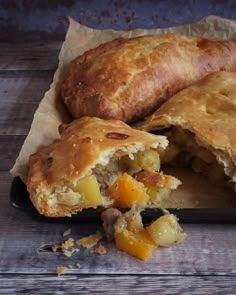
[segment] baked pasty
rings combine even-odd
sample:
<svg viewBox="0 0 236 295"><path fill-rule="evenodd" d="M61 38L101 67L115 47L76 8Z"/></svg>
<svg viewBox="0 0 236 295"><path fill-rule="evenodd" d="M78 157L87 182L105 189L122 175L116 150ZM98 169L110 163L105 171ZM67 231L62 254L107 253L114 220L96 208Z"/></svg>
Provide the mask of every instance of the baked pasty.
<svg viewBox="0 0 236 295"><path fill-rule="evenodd" d="M205 174L216 184L228 182L235 185L236 179L236 138L235 134L236 128L236 72L225 72L223 71L211 74L199 82L183 90L171 98L165 103L139 127L142 130L165 134L170 142L168 147L161 157L161 162L170 162L177 159L183 162L190 163L195 171Z"/></svg>
<svg viewBox="0 0 236 295"><path fill-rule="evenodd" d="M41 214L53 217L61 217L70 215L85 208L108 207L112 206L121 207L132 207L134 203L142 207L156 205L161 193L177 188L180 183L177 179L159 172L160 164L158 150L165 149L168 143L164 136L159 136L133 129L121 121L115 120L104 120L93 117L82 117L67 125L63 125L59 128L61 135L61 139L55 140L52 144L41 148L34 154L30 156L29 165L29 173L27 181L27 187L33 204ZM134 177L139 177L137 181Z"/></svg>
<svg viewBox="0 0 236 295"><path fill-rule="evenodd" d="M76 118L83 116L93 116L105 119L118 119L128 123L131 123L156 110L163 101L180 90L199 80L211 72L223 70L236 71L236 44L226 40L213 40L200 37L189 37L173 34L165 34L163 35L151 35L127 39L118 39L105 43L94 49L88 51L71 62L61 88L62 97L71 114Z"/></svg>

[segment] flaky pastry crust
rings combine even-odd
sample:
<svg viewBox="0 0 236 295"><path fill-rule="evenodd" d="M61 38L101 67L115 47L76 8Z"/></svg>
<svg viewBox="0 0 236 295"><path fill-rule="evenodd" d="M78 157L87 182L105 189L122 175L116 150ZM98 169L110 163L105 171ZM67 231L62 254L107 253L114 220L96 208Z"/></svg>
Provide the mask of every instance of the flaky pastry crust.
<svg viewBox="0 0 236 295"><path fill-rule="evenodd" d="M128 123L131 123L156 110L163 101L180 90L199 80L210 73L221 70L236 71L236 44L226 40L216 40L199 37L189 37L173 34L151 35L127 39L120 38L103 44L96 48L88 51L71 62L61 88L61 94L66 105L75 118L83 116L94 116L106 119L118 119Z"/></svg>
<svg viewBox="0 0 236 295"><path fill-rule="evenodd" d="M189 131L193 133L198 144L203 147L209 150L215 155L218 162L223 165L226 175L230 177L235 184L236 182L236 138L235 134L236 126L236 72L227 72L223 71L210 74L202 80L195 84L181 91L172 97L165 103L139 127L141 130L150 131L161 130L172 126L176 126Z"/></svg>
<svg viewBox="0 0 236 295"><path fill-rule="evenodd" d="M61 139L56 140L51 144L45 147L40 148L35 154L31 155L29 162L29 174L27 182L27 187L32 202L39 212L44 215L53 217L62 216L69 216L74 213L90 206L89 204L79 202L74 204L57 204L55 195L65 195L65 200L72 198L72 203L74 202L74 192L70 189L72 184L84 177L91 174L92 169L97 165L106 166L110 160L114 155L118 158L125 155L131 155L149 148L155 148L160 147L164 149L168 144L167 139L163 136L157 136L133 129L121 121L115 120L104 120L93 117L82 117L67 125L60 126ZM105 198L101 205L105 207L108 205Z"/></svg>

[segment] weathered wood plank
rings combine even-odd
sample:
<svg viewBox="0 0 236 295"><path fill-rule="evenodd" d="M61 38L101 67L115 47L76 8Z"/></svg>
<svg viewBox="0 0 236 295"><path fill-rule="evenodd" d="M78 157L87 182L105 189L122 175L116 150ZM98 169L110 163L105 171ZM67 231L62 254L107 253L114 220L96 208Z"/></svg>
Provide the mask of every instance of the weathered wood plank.
<svg viewBox="0 0 236 295"><path fill-rule="evenodd" d="M0 81L0 135L26 135L30 127L33 115L45 92L48 90L53 77L53 72L49 71L43 71L45 72L30 73L28 72L26 76L25 73L18 72L17 74L11 73L10 75L5 73L5 77L1 76Z"/></svg>
<svg viewBox="0 0 236 295"><path fill-rule="evenodd" d="M33 275L28 275L4 275L0 276L0 286L1 284L0 294L62 294L66 293L71 294L132 294L183 294L181 295L188 294L235 294L236 288L236 282L235 277L227 276L170 276L132 275L134 276L124 275L120 276L114 275L113 276L105 275L96 276L92 275L85 275L81 276L77 275L65 275L58 278L54 276Z"/></svg>
<svg viewBox="0 0 236 295"><path fill-rule="evenodd" d="M58 62L58 57L62 42L55 41L42 42L18 43L11 44L13 43L1 43L0 70L10 71L13 70L29 70L33 71L42 70L52 70L56 69Z"/></svg>
<svg viewBox="0 0 236 295"><path fill-rule="evenodd" d="M236 274L236 229L235 225L196 225L186 224L184 227L188 234L188 238L184 243L171 248L164 248L157 250L152 259L146 262L141 261L116 250L113 244L108 244L104 239L101 243L107 248L107 253L103 256L91 254L89 249L85 249L81 248L79 252L75 254L70 258L66 258L60 253L52 253L48 247L53 244L61 243L64 240L63 233L66 229L71 228L71 237L76 239L86 235L95 233L97 230L102 231L101 225L75 223L69 224L62 221L62 223L44 222L38 220L34 218L27 213L16 209L12 207L9 198L9 192L11 181L10 175L6 172L0 172L0 230L1 234L0 239L0 273L22 273L41 274L54 273L57 266L61 265L65 266L74 265L78 262L82 265L80 271L74 267L69 270L69 274L77 274L78 272L82 274L142 274L197 275Z"/></svg>
<svg viewBox="0 0 236 295"><path fill-rule="evenodd" d="M14 164L25 138L25 136L8 136L0 135L0 171L9 171L12 167Z"/></svg>

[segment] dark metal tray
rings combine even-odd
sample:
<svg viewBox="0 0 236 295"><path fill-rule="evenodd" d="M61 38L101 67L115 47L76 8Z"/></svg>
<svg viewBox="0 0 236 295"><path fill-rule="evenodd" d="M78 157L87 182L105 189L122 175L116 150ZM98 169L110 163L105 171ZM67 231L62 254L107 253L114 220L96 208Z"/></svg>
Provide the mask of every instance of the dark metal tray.
<svg viewBox="0 0 236 295"><path fill-rule="evenodd" d="M72 223L97 222L95 223L101 222L100 215L104 209L100 208L96 209L86 209L76 214L71 217L55 218L51 218L45 217L39 214L30 201L28 193L24 184L19 177L15 177L12 183L10 193L10 197L12 205L16 208L22 210L33 218L43 222L66 223ZM184 209L169 209L167 210L176 215L179 219L180 223L221 223L219 224L228 223L236 223L236 208L188 208ZM142 213L142 215L144 222L154 220L163 214L161 209L145 209Z"/></svg>

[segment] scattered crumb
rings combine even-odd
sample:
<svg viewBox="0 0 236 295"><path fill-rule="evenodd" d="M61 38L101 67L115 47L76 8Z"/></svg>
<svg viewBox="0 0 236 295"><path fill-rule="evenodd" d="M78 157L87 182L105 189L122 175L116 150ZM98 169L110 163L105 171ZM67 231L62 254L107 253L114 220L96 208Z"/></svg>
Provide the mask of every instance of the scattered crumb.
<svg viewBox="0 0 236 295"><path fill-rule="evenodd" d="M60 267L57 267L56 271L59 277L60 276L64 274L68 271L68 268L63 266L58 266Z"/></svg>
<svg viewBox="0 0 236 295"><path fill-rule="evenodd" d="M69 249L69 248L74 246L74 239L73 238L69 238L69 239L65 241L65 242L61 244L61 248L62 252L63 252Z"/></svg>
<svg viewBox="0 0 236 295"><path fill-rule="evenodd" d="M54 253L58 251L57 250L61 248L61 246L57 245L52 245L52 247L51 248Z"/></svg>
<svg viewBox="0 0 236 295"><path fill-rule="evenodd" d="M75 253L79 252L79 250L80 249L76 248L72 247L74 248L67 250L69 249L64 250L63 253L66 257L70 257Z"/></svg>
<svg viewBox="0 0 236 295"><path fill-rule="evenodd" d="M91 253L95 254L104 255L106 254L106 250L104 246L100 245L98 247L92 250L91 249Z"/></svg>
<svg viewBox="0 0 236 295"><path fill-rule="evenodd" d="M70 235L71 231L71 229L67 229L63 234L63 236L67 236Z"/></svg>
<svg viewBox="0 0 236 295"><path fill-rule="evenodd" d="M75 253L79 252L79 249L72 246L74 246L74 239L70 238L64 242L61 246L61 250L64 256L65 255L66 257L70 257Z"/></svg>
<svg viewBox="0 0 236 295"><path fill-rule="evenodd" d="M72 246L74 246L74 239L70 238L69 239L65 241L65 242L60 245L54 245L51 247L53 252L55 253L56 252L59 250L67 257L70 257L75 253L79 252L79 249Z"/></svg>
<svg viewBox="0 0 236 295"><path fill-rule="evenodd" d="M59 251L64 255L67 257L71 257L74 253L80 252L79 248L75 248L75 242L73 238L70 238L66 240L60 245L53 245L51 246L52 250L54 253L58 251ZM91 248L95 246L102 238L102 234L98 232L98 233L87 236L76 240L76 244L83 247L87 248ZM74 267L78 269L82 268L81 267L80 263L77 263L73 265L63 266L58 266L56 270L57 275L59 276L63 275L70 269ZM100 245L95 248L95 249L91 250L91 253L96 254L102 255L106 254L106 250L104 246ZM63 236L68 236L66 235L70 234L70 229L69 229L64 232Z"/></svg>
<svg viewBox="0 0 236 295"><path fill-rule="evenodd" d="M76 244L87 248L90 248L96 245L102 238L102 237L101 233L95 233L97 234L90 235L86 237L79 239L76 241Z"/></svg>

